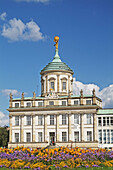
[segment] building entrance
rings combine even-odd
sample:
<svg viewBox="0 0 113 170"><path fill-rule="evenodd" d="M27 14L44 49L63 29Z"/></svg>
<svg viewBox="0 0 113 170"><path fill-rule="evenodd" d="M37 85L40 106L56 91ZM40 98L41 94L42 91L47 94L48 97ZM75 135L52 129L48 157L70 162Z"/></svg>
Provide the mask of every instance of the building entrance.
<svg viewBox="0 0 113 170"><path fill-rule="evenodd" d="M55 145L55 132L50 132L49 135L50 141L50 145Z"/></svg>

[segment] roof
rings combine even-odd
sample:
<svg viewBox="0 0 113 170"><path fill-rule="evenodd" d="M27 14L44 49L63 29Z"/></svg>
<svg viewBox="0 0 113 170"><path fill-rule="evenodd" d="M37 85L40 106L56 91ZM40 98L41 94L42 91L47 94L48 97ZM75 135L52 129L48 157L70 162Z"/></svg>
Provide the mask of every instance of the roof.
<svg viewBox="0 0 113 170"><path fill-rule="evenodd" d="M62 62L58 53L58 49L56 49L55 54L53 61L47 64L41 71L41 72L46 71L57 70L61 71L59 70L69 71L73 72L71 68L63 62Z"/></svg>
<svg viewBox="0 0 113 170"><path fill-rule="evenodd" d="M101 114L105 115L108 115L113 114L113 108L111 109L99 109L97 112L98 115L103 115Z"/></svg>

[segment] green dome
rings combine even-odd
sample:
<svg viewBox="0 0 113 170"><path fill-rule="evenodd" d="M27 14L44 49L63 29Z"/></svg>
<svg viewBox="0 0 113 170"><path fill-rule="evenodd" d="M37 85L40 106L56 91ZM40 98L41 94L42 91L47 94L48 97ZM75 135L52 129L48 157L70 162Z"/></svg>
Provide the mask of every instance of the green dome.
<svg viewBox="0 0 113 170"><path fill-rule="evenodd" d="M70 70L70 66L69 68L65 63L61 61L60 56L58 54L58 49L56 49L56 51L53 61L47 64L41 71L41 72L46 71L59 70L60 71L61 70L65 71L69 71L73 72L71 68Z"/></svg>

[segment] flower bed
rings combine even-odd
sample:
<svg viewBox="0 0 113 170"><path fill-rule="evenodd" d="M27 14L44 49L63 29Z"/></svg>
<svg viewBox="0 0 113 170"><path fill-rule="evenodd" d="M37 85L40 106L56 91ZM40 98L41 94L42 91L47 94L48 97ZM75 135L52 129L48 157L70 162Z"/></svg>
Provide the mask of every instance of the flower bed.
<svg viewBox="0 0 113 170"><path fill-rule="evenodd" d="M50 168L53 169L71 168L88 167L113 167L113 151L102 149L95 150L93 149L86 149L74 148L68 149L70 148L63 147L52 149L35 149L31 150L30 148L18 147L14 149L12 149L0 148L0 167L6 167L12 169L25 169L29 168L34 169L45 169L45 170Z"/></svg>

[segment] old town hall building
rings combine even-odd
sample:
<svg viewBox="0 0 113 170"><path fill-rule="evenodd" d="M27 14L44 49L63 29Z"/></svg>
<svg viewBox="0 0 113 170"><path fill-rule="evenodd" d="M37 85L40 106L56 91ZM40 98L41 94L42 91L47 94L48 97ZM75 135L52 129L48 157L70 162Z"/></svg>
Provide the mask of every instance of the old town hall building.
<svg viewBox="0 0 113 170"><path fill-rule="evenodd" d="M48 63L40 72L41 76L41 96L37 97L34 91L33 93L33 97L25 97L23 92L21 98L13 98L11 93L10 96L9 112L10 124L10 135L8 147L24 146L25 147L46 147L47 145L66 146L71 146L71 145L79 147L90 147L94 148L101 147L112 147L113 143L113 109L102 109L102 103L101 99L96 96L94 88L91 95L84 95L82 90L80 91L80 95L73 95L73 72L68 65L61 61L60 57L58 53L58 43L59 37L56 36L54 39L56 48L55 55L52 62Z"/></svg>

